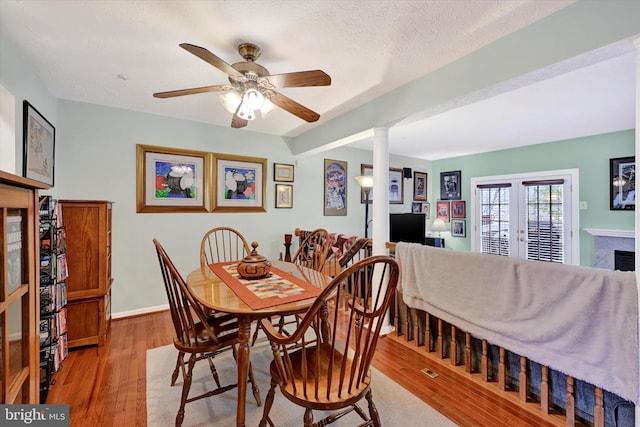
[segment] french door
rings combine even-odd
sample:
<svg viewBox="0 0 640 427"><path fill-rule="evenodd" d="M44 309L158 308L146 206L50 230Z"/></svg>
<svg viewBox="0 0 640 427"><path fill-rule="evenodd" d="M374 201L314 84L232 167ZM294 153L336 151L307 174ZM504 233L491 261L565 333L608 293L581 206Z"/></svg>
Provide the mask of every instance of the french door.
<svg viewBox="0 0 640 427"><path fill-rule="evenodd" d="M496 255L509 256L533 260L572 264L579 264L578 221L578 169L554 171L513 175L477 178L470 180L473 193L471 212L471 243L474 251Z"/></svg>

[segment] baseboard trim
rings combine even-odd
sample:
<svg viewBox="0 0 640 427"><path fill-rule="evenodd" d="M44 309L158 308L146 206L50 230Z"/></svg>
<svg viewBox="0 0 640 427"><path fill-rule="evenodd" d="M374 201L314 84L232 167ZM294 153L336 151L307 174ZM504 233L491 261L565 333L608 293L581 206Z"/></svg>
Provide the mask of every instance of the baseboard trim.
<svg viewBox="0 0 640 427"><path fill-rule="evenodd" d="M167 304L162 305L127 311L120 312L116 313L112 313L112 320L120 319L130 317L134 317L144 315L161 311L169 310L169 305Z"/></svg>

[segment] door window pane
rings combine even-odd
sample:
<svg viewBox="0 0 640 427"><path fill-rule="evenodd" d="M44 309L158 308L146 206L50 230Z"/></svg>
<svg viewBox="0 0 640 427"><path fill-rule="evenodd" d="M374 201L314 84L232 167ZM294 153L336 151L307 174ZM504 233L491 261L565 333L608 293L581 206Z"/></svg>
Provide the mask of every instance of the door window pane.
<svg viewBox="0 0 640 427"><path fill-rule="evenodd" d="M481 212L482 212L481 227L481 252L490 254L508 256L510 255L510 220L509 195L510 187L498 187L480 188Z"/></svg>
<svg viewBox="0 0 640 427"><path fill-rule="evenodd" d="M563 184L525 185L526 203L527 236L526 259L564 263L564 244L565 238L564 215Z"/></svg>

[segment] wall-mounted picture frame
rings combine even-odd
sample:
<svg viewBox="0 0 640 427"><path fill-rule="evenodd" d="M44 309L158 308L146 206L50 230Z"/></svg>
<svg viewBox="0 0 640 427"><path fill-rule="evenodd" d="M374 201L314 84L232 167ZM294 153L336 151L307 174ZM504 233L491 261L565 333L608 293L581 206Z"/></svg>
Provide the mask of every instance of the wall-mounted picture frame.
<svg viewBox="0 0 640 427"><path fill-rule="evenodd" d="M440 172L440 200L461 200L461 171Z"/></svg>
<svg viewBox="0 0 640 427"><path fill-rule="evenodd" d="M635 156L610 159L610 210L635 210L636 197L635 174Z"/></svg>
<svg viewBox="0 0 640 427"><path fill-rule="evenodd" d="M347 216L347 162L338 160L324 159L324 207L323 214L326 216Z"/></svg>
<svg viewBox="0 0 640 427"><path fill-rule="evenodd" d="M428 202L423 202L422 205L422 213L426 214L425 215L425 219L428 220L430 219L430 203Z"/></svg>
<svg viewBox="0 0 640 427"><path fill-rule="evenodd" d="M428 175L427 173L414 171L413 178L414 189L413 190L413 199L416 201L427 201L427 181Z"/></svg>
<svg viewBox="0 0 640 427"><path fill-rule="evenodd" d="M422 213L422 202L412 202L412 208L411 212L414 213Z"/></svg>
<svg viewBox="0 0 640 427"><path fill-rule="evenodd" d="M442 218L444 222L449 222L450 218L450 205L449 201L437 201L436 204L436 218Z"/></svg>
<svg viewBox="0 0 640 427"><path fill-rule="evenodd" d="M55 128L35 107L25 100L23 102L23 176L46 184L53 188L54 185L55 147Z"/></svg>
<svg viewBox="0 0 640 427"><path fill-rule="evenodd" d="M287 184L275 184L275 208L293 208L293 185Z"/></svg>
<svg viewBox="0 0 640 427"><path fill-rule="evenodd" d="M137 144L136 155L136 212L143 213L209 212L210 190L209 185L210 158L209 153L200 151Z"/></svg>
<svg viewBox="0 0 640 427"><path fill-rule="evenodd" d="M275 182L294 182L294 165L290 164L274 163L274 173L273 178Z"/></svg>
<svg viewBox="0 0 640 427"><path fill-rule="evenodd" d="M403 178L404 174L402 168L389 168L389 204L404 204L404 182ZM361 175L373 175L373 166L368 164L361 164ZM366 203L367 199L364 189L361 189L361 203ZM368 203L372 203L374 193L372 188L369 195Z"/></svg>
<svg viewBox="0 0 640 427"><path fill-rule="evenodd" d="M213 183L212 212L265 212L265 175L267 168L267 159L263 158L216 153L211 153L213 173L212 175Z"/></svg>
<svg viewBox="0 0 640 427"><path fill-rule="evenodd" d="M451 222L451 235L454 237L466 237L466 221L462 219L452 219Z"/></svg>
<svg viewBox="0 0 640 427"><path fill-rule="evenodd" d="M466 216L466 205L465 201L459 200L455 201L451 201L451 218L465 218Z"/></svg>

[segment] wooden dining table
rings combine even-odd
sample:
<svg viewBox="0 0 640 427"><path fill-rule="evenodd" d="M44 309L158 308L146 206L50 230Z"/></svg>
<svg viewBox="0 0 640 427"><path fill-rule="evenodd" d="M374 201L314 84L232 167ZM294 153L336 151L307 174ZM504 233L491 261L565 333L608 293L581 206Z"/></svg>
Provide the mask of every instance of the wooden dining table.
<svg viewBox="0 0 640 427"><path fill-rule="evenodd" d="M245 411L248 373L250 364L250 341L252 322L270 316L277 316L303 312L311 306L316 298L310 298L259 309L252 309L219 277L207 265L192 271L187 277L187 284L194 297L205 307L221 312L233 314L237 316L239 327L239 343L237 363L238 371L238 391L236 425L245 427ZM331 277L312 269L288 262L280 261L272 261L272 266L307 282L318 288L323 289L331 282ZM252 383L253 393L261 406L259 392L256 385Z"/></svg>

